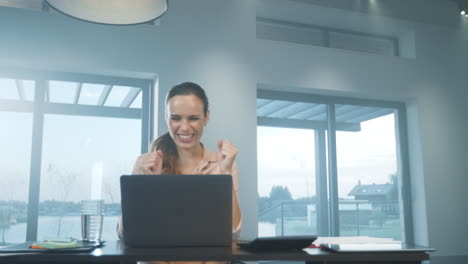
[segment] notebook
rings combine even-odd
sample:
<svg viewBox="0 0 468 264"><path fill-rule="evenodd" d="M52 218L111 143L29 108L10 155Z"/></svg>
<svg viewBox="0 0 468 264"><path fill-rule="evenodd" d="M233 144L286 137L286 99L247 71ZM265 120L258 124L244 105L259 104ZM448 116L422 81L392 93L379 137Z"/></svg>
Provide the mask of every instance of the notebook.
<svg viewBox="0 0 468 264"><path fill-rule="evenodd" d="M9 245L4 247L0 247L0 254L9 253L83 253L90 252L97 248L104 246L104 241L98 242L93 242L77 241L76 247L67 248L45 249L41 249L31 248L31 245L36 243L36 241L26 242L17 244Z"/></svg>
<svg viewBox="0 0 468 264"><path fill-rule="evenodd" d="M121 189L121 199L124 242L126 246L139 248L158 247L205 246L231 246L232 240L232 177L228 175L124 175L120 177Z"/></svg>
<svg viewBox="0 0 468 264"><path fill-rule="evenodd" d="M319 244L323 248L335 252L349 253L356 252L379 252L383 253L398 252L430 252L436 250L433 248L421 246L405 244L403 243L386 243L384 244Z"/></svg>

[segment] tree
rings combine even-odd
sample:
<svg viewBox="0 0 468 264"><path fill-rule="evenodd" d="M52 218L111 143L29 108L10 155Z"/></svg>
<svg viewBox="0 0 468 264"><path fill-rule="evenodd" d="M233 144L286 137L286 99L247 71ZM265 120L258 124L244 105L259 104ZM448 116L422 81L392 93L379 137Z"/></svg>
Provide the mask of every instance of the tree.
<svg viewBox="0 0 468 264"><path fill-rule="evenodd" d="M268 197L258 197L259 207L259 213L260 213L259 217L260 221L274 222L278 215L278 207L274 207L279 203L283 201L289 201L293 200L291 194L286 186L273 186Z"/></svg>
<svg viewBox="0 0 468 264"><path fill-rule="evenodd" d="M277 201L289 201L293 200L290 192L287 186L273 186L270 192L270 193L269 197L271 202L273 203Z"/></svg>

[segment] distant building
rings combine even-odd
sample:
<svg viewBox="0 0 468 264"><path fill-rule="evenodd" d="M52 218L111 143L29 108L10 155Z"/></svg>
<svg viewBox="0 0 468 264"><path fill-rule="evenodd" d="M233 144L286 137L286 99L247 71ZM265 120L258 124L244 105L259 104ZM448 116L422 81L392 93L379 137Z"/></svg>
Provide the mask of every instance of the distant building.
<svg viewBox="0 0 468 264"><path fill-rule="evenodd" d="M386 202L391 200L393 194L394 188L394 184L375 184L365 185L358 183L350 192L347 196L354 196L354 200L366 200L372 202Z"/></svg>
<svg viewBox="0 0 468 264"><path fill-rule="evenodd" d="M372 204L373 209L376 210L376 209L390 214L398 214L398 205L396 196L397 192L395 184L389 184L391 183L383 184L372 184L366 185L359 182L350 192L347 196L354 196L354 200L365 200Z"/></svg>

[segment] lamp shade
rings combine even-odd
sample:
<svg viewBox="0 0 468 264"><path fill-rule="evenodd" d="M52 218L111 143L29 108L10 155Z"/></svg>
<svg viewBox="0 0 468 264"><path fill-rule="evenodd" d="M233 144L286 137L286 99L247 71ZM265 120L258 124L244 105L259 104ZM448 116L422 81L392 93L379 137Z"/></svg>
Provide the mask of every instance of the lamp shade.
<svg viewBox="0 0 468 264"><path fill-rule="evenodd" d="M167 0L46 0L47 4L59 11L67 15L83 20L97 23L117 25L128 25L148 22L158 18L167 11Z"/></svg>

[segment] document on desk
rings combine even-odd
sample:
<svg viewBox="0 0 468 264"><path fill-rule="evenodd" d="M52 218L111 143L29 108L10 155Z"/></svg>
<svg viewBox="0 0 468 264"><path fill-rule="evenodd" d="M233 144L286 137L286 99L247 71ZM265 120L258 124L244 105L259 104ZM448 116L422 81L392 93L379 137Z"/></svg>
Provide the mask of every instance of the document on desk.
<svg viewBox="0 0 468 264"><path fill-rule="evenodd" d="M318 248L334 252L346 253L347 252L418 252L428 252L435 251L435 249L429 247L405 244L400 241L396 241L388 238L379 238L364 236L360 236L356 237L320 237L313 243L315 246L303 250L310 254L311 254L317 251L313 248Z"/></svg>
<svg viewBox="0 0 468 264"><path fill-rule="evenodd" d="M407 245L402 243L396 244L386 244L322 244L321 248L332 252L343 253L360 253L364 252L373 253L389 253L396 252L400 253L417 252L431 252L436 250L433 248L411 245Z"/></svg>
<svg viewBox="0 0 468 264"><path fill-rule="evenodd" d="M40 242L28 242L10 245L0 248L0 256L9 255L16 253L83 253L90 252L99 247L103 246L104 241L100 242L89 242L77 241L73 247L59 248L38 248L33 246Z"/></svg>
<svg viewBox="0 0 468 264"><path fill-rule="evenodd" d="M392 239L388 238L380 238L365 236L354 236L350 237L319 237L315 240L313 244L317 245L324 244L391 244L400 243L400 241L396 241Z"/></svg>

